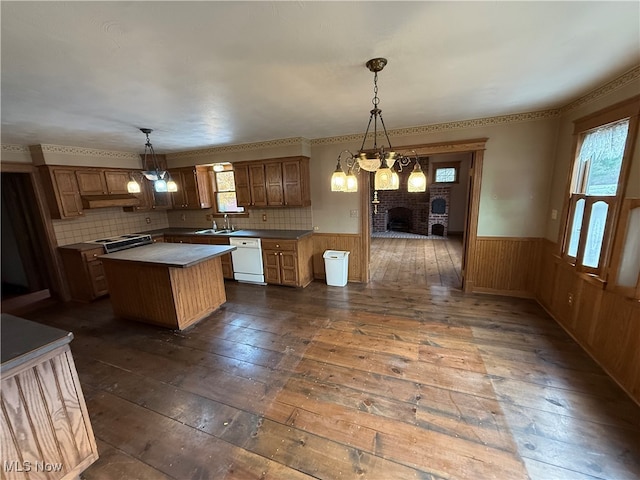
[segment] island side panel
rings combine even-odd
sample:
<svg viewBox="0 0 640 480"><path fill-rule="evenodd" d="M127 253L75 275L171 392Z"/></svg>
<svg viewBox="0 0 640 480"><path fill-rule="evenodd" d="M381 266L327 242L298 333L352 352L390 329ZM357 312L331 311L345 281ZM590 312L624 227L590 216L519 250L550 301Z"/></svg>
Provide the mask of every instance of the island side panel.
<svg viewBox="0 0 640 480"><path fill-rule="evenodd" d="M221 257L215 257L187 268L170 268L171 281L175 303L176 315L179 329L183 329L205 317L217 309L226 302L226 294L222 269Z"/></svg>
<svg viewBox="0 0 640 480"><path fill-rule="evenodd" d="M111 261L104 257L103 264L108 283L112 306L116 315L125 318L162 326L174 329L179 328L170 274L169 267L144 264L133 262Z"/></svg>

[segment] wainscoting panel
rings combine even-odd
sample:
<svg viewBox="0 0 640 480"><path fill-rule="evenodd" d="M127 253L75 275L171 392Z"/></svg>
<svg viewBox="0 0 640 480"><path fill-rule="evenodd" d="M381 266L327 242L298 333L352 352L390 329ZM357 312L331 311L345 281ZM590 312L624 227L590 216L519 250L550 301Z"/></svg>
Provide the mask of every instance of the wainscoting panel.
<svg viewBox="0 0 640 480"><path fill-rule="evenodd" d="M542 249L537 297L540 303L550 314L629 395L640 405L640 303L617 293L606 290L602 283L587 275L581 274L553 253L557 250L554 243L544 239Z"/></svg>
<svg viewBox="0 0 640 480"><path fill-rule="evenodd" d="M539 238L499 237L478 237L474 248L474 257L469 259L468 280L472 280L474 292L499 294L523 297L535 297L536 278L537 269L531 267L538 263L541 242Z"/></svg>
<svg viewBox="0 0 640 480"><path fill-rule="evenodd" d="M361 236L358 234L321 234L313 233L313 270L315 279L325 279L326 277L323 253L327 250L349 251L348 282L362 282L364 277L363 270L363 262L361 250Z"/></svg>

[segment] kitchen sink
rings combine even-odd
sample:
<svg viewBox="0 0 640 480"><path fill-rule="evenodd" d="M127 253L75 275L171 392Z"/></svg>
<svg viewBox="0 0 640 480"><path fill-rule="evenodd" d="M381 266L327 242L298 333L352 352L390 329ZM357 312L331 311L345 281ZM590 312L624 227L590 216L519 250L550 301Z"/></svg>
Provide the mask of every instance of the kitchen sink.
<svg viewBox="0 0 640 480"><path fill-rule="evenodd" d="M204 229L206 230L201 230L194 232L197 234L227 234L235 232L233 231L235 230L225 229L216 230L212 229Z"/></svg>

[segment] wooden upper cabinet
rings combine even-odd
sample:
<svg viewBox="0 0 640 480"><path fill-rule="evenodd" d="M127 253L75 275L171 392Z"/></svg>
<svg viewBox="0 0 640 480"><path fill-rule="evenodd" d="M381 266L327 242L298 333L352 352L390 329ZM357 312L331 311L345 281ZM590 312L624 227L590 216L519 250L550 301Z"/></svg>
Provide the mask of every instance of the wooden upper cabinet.
<svg viewBox="0 0 640 480"><path fill-rule="evenodd" d="M85 168L75 169L75 173L81 195L108 195L127 194L127 184L131 178L131 174L129 170L119 169Z"/></svg>
<svg viewBox="0 0 640 480"><path fill-rule="evenodd" d="M66 167L44 166L40 166L39 171L41 175L42 182L52 218L59 219L74 218L83 215L83 208L78 185L74 169Z"/></svg>
<svg viewBox="0 0 640 480"><path fill-rule="evenodd" d="M170 170L170 175L177 185L179 191L172 193L173 203L173 208L178 209L201 209L210 208L212 204L211 179L209 172L209 168L204 166L195 166Z"/></svg>
<svg viewBox="0 0 640 480"><path fill-rule="evenodd" d="M264 164L260 163L261 164L255 164L249 165L249 176L251 195L251 206L267 206L266 184L265 177L265 171Z"/></svg>
<svg viewBox="0 0 640 480"><path fill-rule="evenodd" d="M86 168L88 169L76 169L75 173L79 189L81 195L104 195L108 193L103 169Z"/></svg>
<svg viewBox="0 0 640 480"><path fill-rule="evenodd" d="M282 171L282 162L265 163L265 176L266 192L267 204L270 206L284 206L283 178Z"/></svg>
<svg viewBox="0 0 640 480"><path fill-rule="evenodd" d="M311 203L310 198L308 157L290 157L279 159L273 159L262 161L238 162L234 163L234 172L238 204L246 207L259 206L279 207L286 206L309 206Z"/></svg>
<svg viewBox="0 0 640 480"><path fill-rule="evenodd" d="M294 160L287 160L282 162L283 191L284 195L284 206L308 206L311 204L309 182L310 177L309 170L309 159L304 156Z"/></svg>
<svg viewBox="0 0 640 480"><path fill-rule="evenodd" d="M238 164L234 164L234 178L235 182L237 205L248 207L251 206L251 189L249 179L249 167L245 164L242 165Z"/></svg>
<svg viewBox="0 0 640 480"><path fill-rule="evenodd" d="M127 185L131 178L131 172L127 170L105 170L104 173L107 190L107 194L128 194Z"/></svg>

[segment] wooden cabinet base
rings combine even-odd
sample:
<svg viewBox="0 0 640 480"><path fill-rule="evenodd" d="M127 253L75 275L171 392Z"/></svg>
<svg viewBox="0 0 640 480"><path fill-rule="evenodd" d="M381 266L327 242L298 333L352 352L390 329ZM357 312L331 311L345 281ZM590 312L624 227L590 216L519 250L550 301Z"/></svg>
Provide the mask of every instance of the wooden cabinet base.
<svg viewBox="0 0 640 480"><path fill-rule="evenodd" d="M115 314L121 317L174 329L182 330L207 316L226 302L226 297L220 257L216 257L186 268L178 268L134 263L103 261L108 282L111 299Z"/></svg>

